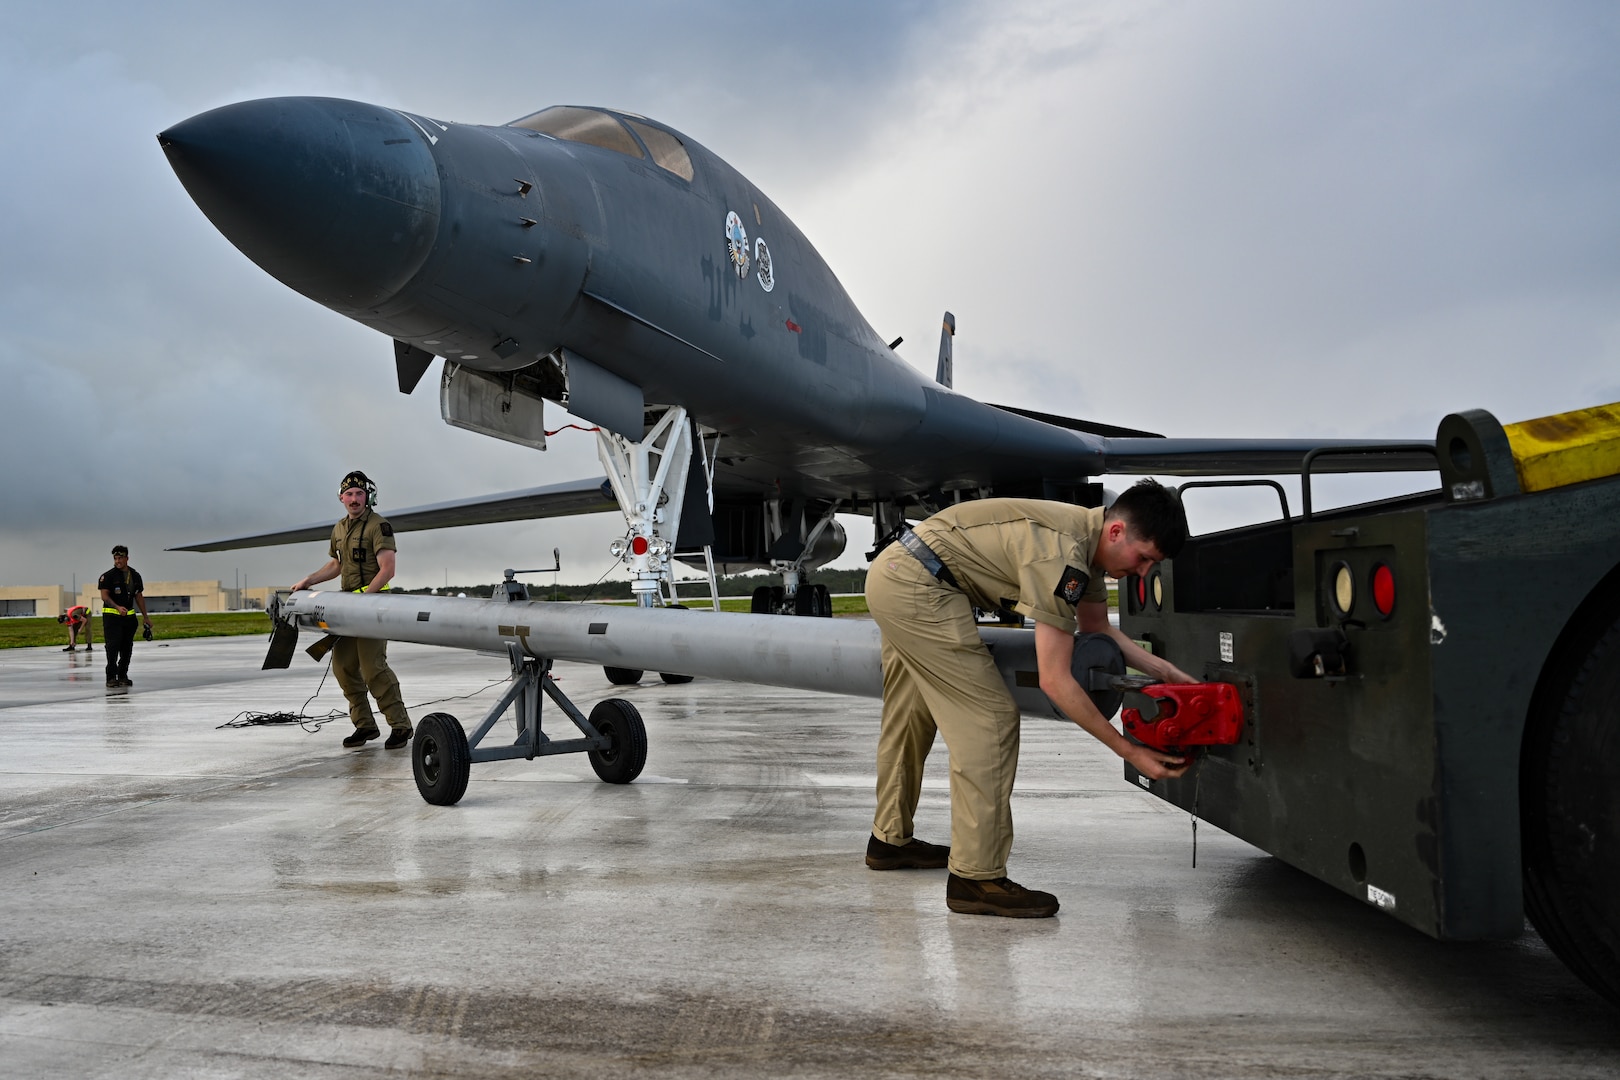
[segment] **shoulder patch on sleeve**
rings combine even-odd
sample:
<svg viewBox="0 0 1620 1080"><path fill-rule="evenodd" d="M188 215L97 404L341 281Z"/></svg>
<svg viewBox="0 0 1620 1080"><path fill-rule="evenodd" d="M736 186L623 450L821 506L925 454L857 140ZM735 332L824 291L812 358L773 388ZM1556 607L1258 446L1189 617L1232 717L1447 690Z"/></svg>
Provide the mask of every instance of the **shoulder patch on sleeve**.
<svg viewBox="0 0 1620 1080"><path fill-rule="evenodd" d="M381 534L386 537L393 537L394 531L390 523L384 521L380 523L379 530Z"/></svg>
<svg viewBox="0 0 1620 1080"><path fill-rule="evenodd" d="M1068 604L1077 604L1082 598L1089 584L1090 574L1070 566L1066 566L1055 592L1056 596Z"/></svg>

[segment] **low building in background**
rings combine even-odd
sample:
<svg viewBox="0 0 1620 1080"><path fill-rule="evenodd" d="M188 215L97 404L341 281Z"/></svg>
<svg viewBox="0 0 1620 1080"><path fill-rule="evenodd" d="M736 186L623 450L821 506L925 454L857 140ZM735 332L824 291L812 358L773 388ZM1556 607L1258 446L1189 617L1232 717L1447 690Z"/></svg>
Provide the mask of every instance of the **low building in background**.
<svg viewBox="0 0 1620 1080"><path fill-rule="evenodd" d="M170 581L146 580L144 590L148 610L152 615L178 613L212 613L242 610L264 610L269 600L277 591L286 592L287 586L264 586L238 589L224 586L218 580ZM0 617L55 617L75 604L82 604L97 616L101 611L100 593L93 582L80 590L76 598L69 589L56 585L30 585L0 586Z"/></svg>
<svg viewBox="0 0 1620 1080"><path fill-rule="evenodd" d="M55 617L68 609L69 590L55 585L25 585L21 586L0 586L0 617Z"/></svg>

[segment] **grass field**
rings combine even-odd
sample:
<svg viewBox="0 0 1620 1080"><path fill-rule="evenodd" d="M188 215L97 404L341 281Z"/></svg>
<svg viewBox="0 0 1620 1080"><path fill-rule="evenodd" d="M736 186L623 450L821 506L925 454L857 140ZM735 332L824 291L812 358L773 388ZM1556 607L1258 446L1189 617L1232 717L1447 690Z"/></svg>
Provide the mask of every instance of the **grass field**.
<svg viewBox="0 0 1620 1080"><path fill-rule="evenodd" d="M159 614L153 616L154 640L256 634L270 634L270 621L268 615L261 612L229 612L219 613ZM52 617L0 619L0 648L33 647L51 645L65 647L67 643L67 628ZM101 645L101 618L93 618L93 640L96 645Z"/></svg>
<svg viewBox="0 0 1620 1080"><path fill-rule="evenodd" d="M868 610L864 596L832 596L833 616L846 615L867 614ZM721 607L723 612L750 612L751 599L746 597L721 597ZM687 607L702 610L711 610L707 600L683 600Z"/></svg>

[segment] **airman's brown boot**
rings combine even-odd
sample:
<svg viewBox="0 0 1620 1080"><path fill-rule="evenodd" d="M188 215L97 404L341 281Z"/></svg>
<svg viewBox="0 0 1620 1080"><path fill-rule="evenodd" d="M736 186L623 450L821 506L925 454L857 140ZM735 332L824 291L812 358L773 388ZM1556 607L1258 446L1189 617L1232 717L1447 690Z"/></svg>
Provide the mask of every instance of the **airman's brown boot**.
<svg viewBox="0 0 1620 1080"><path fill-rule="evenodd" d="M949 857L950 847L931 844L913 838L902 845L890 845L873 835L869 839L865 860L867 867L876 870L916 869L931 869L946 868Z"/></svg>
<svg viewBox="0 0 1620 1080"><path fill-rule="evenodd" d="M987 880L966 879L951 873L947 879L947 906L952 912L1022 918L1040 918L1054 916L1059 908L1059 902L1053 894L1027 889L1005 877Z"/></svg>

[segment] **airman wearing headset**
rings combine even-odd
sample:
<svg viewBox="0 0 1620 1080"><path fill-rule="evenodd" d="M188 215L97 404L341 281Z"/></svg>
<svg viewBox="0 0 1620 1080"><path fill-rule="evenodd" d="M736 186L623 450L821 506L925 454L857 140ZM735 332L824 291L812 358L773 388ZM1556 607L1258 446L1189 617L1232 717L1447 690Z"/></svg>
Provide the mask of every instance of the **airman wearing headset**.
<svg viewBox="0 0 1620 1080"><path fill-rule="evenodd" d="M335 525L330 543L328 563L292 586L294 592L340 576L344 591L371 593L385 590L395 573L396 547L392 526L375 512L376 486L362 471L354 470L344 476L338 493L347 515ZM343 740L344 747L357 748L381 734L367 698L368 689L392 729L384 749L406 747L413 732L396 677L387 664L386 641L344 637L332 649L332 670L349 703L355 731Z"/></svg>

